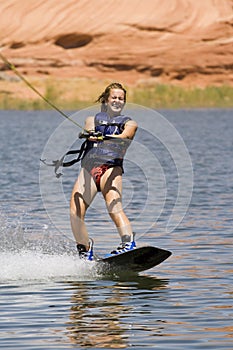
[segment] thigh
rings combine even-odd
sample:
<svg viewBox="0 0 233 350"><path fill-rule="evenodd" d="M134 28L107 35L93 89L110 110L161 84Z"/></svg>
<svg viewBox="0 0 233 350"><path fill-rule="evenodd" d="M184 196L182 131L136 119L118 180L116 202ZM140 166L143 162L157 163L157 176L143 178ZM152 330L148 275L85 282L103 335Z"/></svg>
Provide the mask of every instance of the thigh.
<svg viewBox="0 0 233 350"><path fill-rule="evenodd" d="M115 213L122 210L122 168L120 167L112 167L105 172L101 179L100 185L101 187L101 191L104 197L109 213Z"/></svg>
<svg viewBox="0 0 233 350"><path fill-rule="evenodd" d="M91 203L95 196L97 192L96 184L95 183L92 177L88 172L88 171L83 168L82 168L73 188L71 199L71 201L73 200L76 204L77 206L77 202L81 203L85 203L85 206L88 207Z"/></svg>

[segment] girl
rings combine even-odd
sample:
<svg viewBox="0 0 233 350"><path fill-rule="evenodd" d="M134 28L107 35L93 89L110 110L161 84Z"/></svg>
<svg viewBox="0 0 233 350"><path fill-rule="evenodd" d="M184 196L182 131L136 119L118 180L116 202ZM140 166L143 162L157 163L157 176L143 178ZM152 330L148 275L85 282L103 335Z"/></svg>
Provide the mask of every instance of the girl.
<svg viewBox="0 0 233 350"><path fill-rule="evenodd" d="M135 248L134 236L132 232L131 224L123 210L122 203L122 188L123 158L126 151L137 130L137 123L127 116L121 114L126 102L126 91L120 83L111 83L105 90L96 101L101 103L101 112L93 116L87 118L85 122L85 128L89 133L86 150L81 165L81 171L74 186L71 197L70 208L70 217L73 234L77 243L77 247L80 257L89 260L93 260L93 240L89 238L86 226L84 221L86 212L93 200L97 192L101 192L105 200L108 211L111 218L116 226L121 238L121 242L118 248L110 253L113 254L118 254Z"/></svg>

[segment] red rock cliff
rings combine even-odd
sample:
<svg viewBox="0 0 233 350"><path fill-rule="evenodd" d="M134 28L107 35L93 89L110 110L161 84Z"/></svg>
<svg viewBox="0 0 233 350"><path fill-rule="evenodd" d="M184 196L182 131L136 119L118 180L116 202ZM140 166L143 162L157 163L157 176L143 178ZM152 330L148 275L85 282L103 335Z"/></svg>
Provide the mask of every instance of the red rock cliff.
<svg viewBox="0 0 233 350"><path fill-rule="evenodd" d="M233 0L225 0L107 0L1 0L0 5L1 20L0 25L0 42L2 51L17 67L23 74L46 75L54 75L62 77L86 77L104 79L115 79L128 83L136 83L140 81L153 81L161 83L170 83L205 86L209 84L216 85L226 84L233 85ZM0 61L0 69L4 70L6 66Z"/></svg>

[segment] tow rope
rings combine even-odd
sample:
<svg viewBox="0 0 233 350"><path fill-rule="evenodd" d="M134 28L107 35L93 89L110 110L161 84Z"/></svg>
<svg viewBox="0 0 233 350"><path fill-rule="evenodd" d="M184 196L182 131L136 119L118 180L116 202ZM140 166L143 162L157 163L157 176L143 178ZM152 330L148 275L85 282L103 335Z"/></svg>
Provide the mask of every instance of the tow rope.
<svg viewBox="0 0 233 350"><path fill-rule="evenodd" d="M83 130L86 131L82 126L66 114L54 104L43 95L26 79L17 69L14 64L12 64L0 51L0 57L2 60L6 65L10 69L29 87L31 89L39 96L49 105L58 112L65 118Z"/></svg>
<svg viewBox="0 0 233 350"><path fill-rule="evenodd" d="M43 95L24 77L17 69L13 63L11 63L0 51L0 57L7 67L15 73L23 82L39 96L49 105L58 112L65 118L74 124L81 129L82 129L82 133L79 134L85 136L83 137L80 136L80 138L86 138L90 135L89 134L88 130L84 129L83 126L78 123L70 117L67 115L54 104ZM64 155L58 160L54 161L51 162L53 163L48 163L47 164L46 159L40 159L40 161L49 166L54 166L55 168L55 173L57 178L62 177L62 173L58 173L58 169L61 167L68 167L73 165L81 160L84 154L84 152L86 148L87 141L86 139L79 150L72 150L68 152ZM64 158L68 155L72 155L70 154L78 154L78 157L68 162L64 162ZM86 134L83 133L86 132Z"/></svg>

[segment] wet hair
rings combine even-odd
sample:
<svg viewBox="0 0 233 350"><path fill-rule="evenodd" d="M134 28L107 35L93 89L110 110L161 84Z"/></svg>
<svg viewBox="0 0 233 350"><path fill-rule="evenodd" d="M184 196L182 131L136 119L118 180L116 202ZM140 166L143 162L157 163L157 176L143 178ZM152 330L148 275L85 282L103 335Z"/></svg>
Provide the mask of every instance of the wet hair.
<svg viewBox="0 0 233 350"><path fill-rule="evenodd" d="M110 91L113 89L119 89L123 90L124 94L124 102L126 102L126 93L127 93L125 89L120 83L115 82L110 84L109 84L98 98L96 101L97 102L99 102L103 104L108 101L108 99L110 95Z"/></svg>

